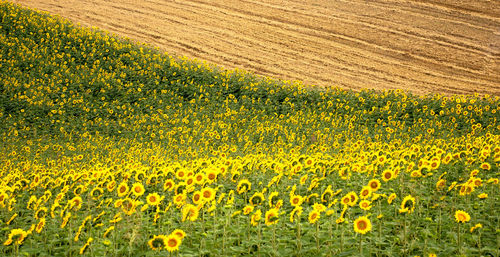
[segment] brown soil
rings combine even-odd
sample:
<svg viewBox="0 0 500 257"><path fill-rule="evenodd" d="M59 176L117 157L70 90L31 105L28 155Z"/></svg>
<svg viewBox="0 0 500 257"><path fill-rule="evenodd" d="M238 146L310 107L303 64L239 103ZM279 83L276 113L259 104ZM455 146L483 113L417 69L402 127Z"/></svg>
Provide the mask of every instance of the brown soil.
<svg viewBox="0 0 500 257"><path fill-rule="evenodd" d="M180 55L207 61L229 68L240 68L262 75L288 80L301 80L308 84L323 86L336 86L358 90L362 88L391 89L404 89L419 94L440 92L446 94L470 94L474 93L500 95L500 2L496 0L432 0L410 1L388 0L287 0L180 0L176 1L154 0L13 0L23 5L63 16L83 25L94 26L143 42L157 46L171 54Z"/></svg>

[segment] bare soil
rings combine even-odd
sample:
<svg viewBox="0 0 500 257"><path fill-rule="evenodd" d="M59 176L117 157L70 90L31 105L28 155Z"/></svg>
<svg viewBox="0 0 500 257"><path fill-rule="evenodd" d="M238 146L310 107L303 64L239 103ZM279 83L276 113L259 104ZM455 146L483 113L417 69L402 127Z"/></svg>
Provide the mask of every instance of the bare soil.
<svg viewBox="0 0 500 257"><path fill-rule="evenodd" d="M423 0L419 1L377 0L182 0L174 1L148 0L13 0L22 5L56 14L87 26L95 26L114 33L156 46L173 55L183 55L217 64L229 69L240 68L262 75L288 80L300 80L307 84L322 86L336 86L357 90L364 88L408 90L418 94L438 93L449 94L483 94L500 95L500 0Z"/></svg>

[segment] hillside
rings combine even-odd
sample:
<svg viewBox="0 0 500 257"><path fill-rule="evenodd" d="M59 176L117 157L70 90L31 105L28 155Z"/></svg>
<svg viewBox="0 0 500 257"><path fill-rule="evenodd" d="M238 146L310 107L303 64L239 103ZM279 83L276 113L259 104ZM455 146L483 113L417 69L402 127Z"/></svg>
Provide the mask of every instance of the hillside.
<svg viewBox="0 0 500 257"><path fill-rule="evenodd" d="M258 76L243 70L230 70L184 57L178 58L144 44L140 44L97 28L82 27L63 18L2 1L0 7L0 224L0 256L163 256L169 253L181 256L374 256L455 256L459 255L494 256L499 254L498 237L500 138L500 97L488 95L417 95L399 90L384 91L370 90L352 91L330 86L321 90L311 86Z"/></svg>
<svg viewBox="0 0 500 257"><path fill-rule="evenodd" d="M288 80L298 80L323 87L338 86L347 89L397 89L408 90L419 95L432 93L453 94L483 94L500 95L500 3L488 0L470 1L449 0L443 1L426 0L422 1L300 1L241 0L135 1L131 0L57 1L15 0L14 2L62 16L88 26L95 26L141 42L147 42L167 52L208 61L230 69L239 68L262 75Z"/></svg>

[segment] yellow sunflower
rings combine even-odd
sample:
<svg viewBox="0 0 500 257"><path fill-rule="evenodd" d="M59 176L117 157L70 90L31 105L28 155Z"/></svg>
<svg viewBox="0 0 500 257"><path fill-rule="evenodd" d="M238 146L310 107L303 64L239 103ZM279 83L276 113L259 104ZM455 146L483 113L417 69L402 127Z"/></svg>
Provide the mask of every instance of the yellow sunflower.
<svg viewBox="0 0 500 257"><path fill-rule="evenodd" d="M309 213L308 219L309 223L313 224L317 222L319 219L321 215L319 211L314 209Z"/></svg>
<svg viewBox="0 0 500 257"><path fill-rule="evenodd" d="M250 197L249 202L251 204L254 206L259 205L265 200L264 194L260 192L256 192Z"/></svg>
<svg viewBox="0 0 500 257"><path fill-rule="evenodd" d="M368 182L368 185L372 192L376 192L381 186L381 182L377 179L373 179Z"/></svg>
<svg viewBox="0 0 500 257"><path fill-rule="evenodd" d="M9 234L8 237L8 238L4 243L4 245L9 245L13 243L19 245L21 245L26 237L27 236L27 232L22 229L12 229Z"/></svg>
<svg viewBox="0 0 500 257"><path fill-rule="evenodd" d="M187 220L194 221L198 218L199 212L198 208L195 206L191 204L187 204L183 207L182 212L182 220L183 222Z"/></svg>
<svg viewBox="0 0 500 257"><path fill-rule="evenodd" d="M170 234L175 235L182 240L183 239L185 238L186 234L183 230L179 229L176 229Z"/></svg>
<svg viewBox="0 0 500 257"><path fill-rule="evenodd" d="M129 190L129 189L128 185L124 182L123 182L119 184L117 188L118 197L123 197L127 195Z"/></svg>
<svg viewBox="0 0 500 257"><path fill-rule="evenodd" d="M216 195L215 189L208 187L206 187L201 190L201 193L203 201L208 202L209 202L215 199L215 195Z"/></svg>
<svg viewBox="0 0 500 257"><path fill-rule="evenodd" d="M174 234L170 234L166 239L166 244L165 248L170 252L171 252L179 250L179 246L180 246L182 240L176 235Z"/></svg>
<svg viewBox="0 0 500 257"><path fill-rule="evenodd" d="M241 194L251 190L251 185L250 181L246 179L242 179L238 184L237 186L237 190L238 194Z"/></svg>
<svg viewBox="0 0 500 257"><path fill-rule="evenodd" d="M371 202L367 200L362 200L359 204L360 208L364 210L370 210L372 206L371 207Z"/></svg>
<svg viewBox="0 0 500 257"><path fill-rule="evenodd" d="M260 220L261 220L262 211L259 208L251 217L251 223L253 226L257 226L258 225Z"/></svg>
<svg viewBox="0 0 500 257"><path fill-rule="evenodd" d="M364 186L361 191L360 190L359 197L362 199L366 199L370 197L373 191L372 190L370 186Z"/></svg>
<svg viewBox="0 0 500 257"><path fill-rule="evenodd" d="M409 214L413 212L415 208L415 198L410 195L409 195L405 197L402 202L399 211L399 213L407 213Z"/></svg>
<svg viewBox="0 0 500 257"><path fill-rule="evenodd" d="M294 195L290 198L290 202L292 206L296 207L301 205L304 200L304 198L302 196L298 195Z"/></svg>
<svg viewBox="0 0 500 257"><path fill-rule="evenodd" d="M152 250L160 250L166 247L167 237L164 235L154 235L153 238L148 241L148 244Z"/></svg>
<svg viewBox="0 0 500 257"><path fill-rule="evenodd" d="M279 215L278 210L273 208L267 211L266 210L265 219L265 224L268 226L275 224L277 224L279 220Z"/></svg>
<svg viewBox="0 0 500 257"><path fill-rule="evenodd" d="M457 210L455 213L455 216L456 222L460 223L464 223L470 221L470 215L466 212L461 210Z"/></svg>
<svg viewBox="0 0 500 257"><path fill-rule="evenodd" d="M371 231L372 227L371 221L365 216L360 216L362 217L358 217L354 222L354 231L361 234L365 234L370 231Z"/></svg>
<svg viewBox="0 0 500 257"><path fill-rule="evenodd" d="M137 182L132 185L132 193L137 197L139 197L143 195L145 191L145 189L142 183Z"/></svg>
<svg viewBox="0 0 500 257"><path fill-rule="evenodd" d="M163 198L164 197L160 197L157 193L150 193L146 198L147 204L152 206L156 206L159 205Z"/></svg>
<svg viewBox="0 0 500 257"><path fill-rule="evenodd" d="M382 174L382 178L384 182L388 182L390 180L394 177L394 175L393 171L389 170L385 170Z"/></svg>
<svg viewBox="0 0 500 257"><path fill-rule="evenodd" d="M38 233L40 233L44 227L46 223L46 218L40 218L40 220L36 226L35 231Z"/></svg>

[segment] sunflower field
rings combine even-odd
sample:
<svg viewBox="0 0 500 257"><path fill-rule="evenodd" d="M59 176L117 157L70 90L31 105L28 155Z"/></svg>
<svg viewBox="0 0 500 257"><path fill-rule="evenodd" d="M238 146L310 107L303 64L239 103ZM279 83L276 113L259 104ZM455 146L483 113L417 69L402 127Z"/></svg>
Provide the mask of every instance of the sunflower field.
<svg viewBox="0 0 500 257"><path fill-rule="evenodd" d="M399 91L348 91L334 87L321 89L295 82L274 80L238 70L225 70L210 64L164 53L158 49L94 28L83 27L56 16L23 7L1 0L0 9L0 256L411 256L500 256L500 149L500 96L478 95L437 95L418 96Z"/></svg>

